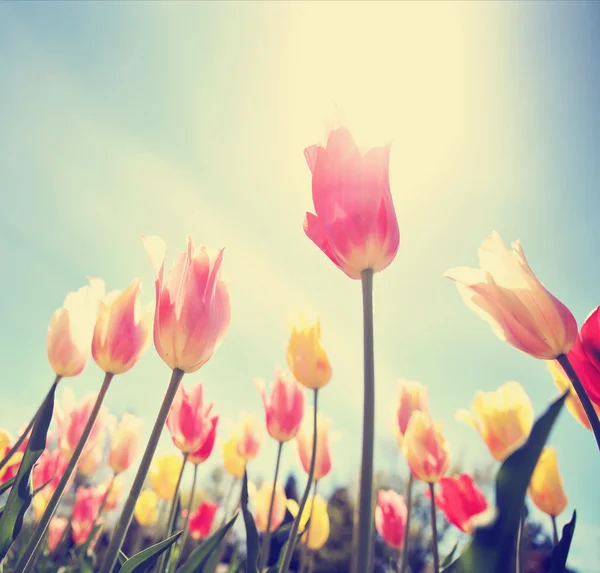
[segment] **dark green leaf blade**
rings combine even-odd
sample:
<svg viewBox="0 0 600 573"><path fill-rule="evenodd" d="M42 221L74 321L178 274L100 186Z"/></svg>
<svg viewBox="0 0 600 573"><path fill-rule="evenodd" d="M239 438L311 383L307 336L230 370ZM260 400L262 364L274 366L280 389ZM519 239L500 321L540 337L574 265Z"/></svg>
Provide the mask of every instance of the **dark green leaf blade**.
<svg viewBox="0 0 600 573"><path fill-rule="evenodd" d="M252 515L248 508L249 497L248 494L248 485L247 474L245 471L243 479L243 484L241 498L241 505L246 531L246 545L247 549L246 562L246 573L257 573L259 566L259 545L260 545L258 532Z"/></svg>
<svg viewBox="0 0 600 573"><path fill-rule="evenodd" d="M162 541L147 548L126 560L120 569L120 573L144 573L150 569L155 563L159 557L175 543L182 533L182 531L180 531Z"/></svg>
<svg viewBox="0 0 600 573"><path fill-rule="evenodd" d="M46 437L52 418L54 406L54 400L57 383L55 382L52 386L42 405L36 418L28 444L12 488L0 519L0 561L4 558L14 540L21 530L24 515L30 504L33 495L31 474L34 466L46 446Z"/></svg>
<svg viewBox="0 0 600 573"><path fill-rule="evenodd" d="M510 563L514 556L514 546L526 493L535 466L555 422L562 408L568 393L565 393L548 407L535 423L529 437L523 446L510 455L503 463L496 476L496 514L491 522L476 528L472 538L466 549L458 559L444 569L443 573L504 573L510 569Z"/></svg>
<svg viewBox="0 0 600 573"><path fill-rule="evenodd" d="M554 548L552 554L551 568L549 573L564 573L566 569L567 560L576 524L576 511L574 511L570 522L566 524L563 528L562 536L558 544Z"/></svg>

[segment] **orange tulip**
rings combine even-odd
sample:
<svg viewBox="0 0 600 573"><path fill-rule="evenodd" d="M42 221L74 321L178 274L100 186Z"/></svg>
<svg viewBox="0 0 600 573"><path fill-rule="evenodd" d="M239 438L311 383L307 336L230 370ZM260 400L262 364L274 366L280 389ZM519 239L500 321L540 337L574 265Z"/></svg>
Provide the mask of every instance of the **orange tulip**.
<svg viewBox="0 0 600 573"><path fill-rule="evenodd" d="M128 469L136 456L140 443L143 420L129 413L125 413L117 425L115 416L110 417L108 425L110 436L110 450L108 458L108 463L114 473L119 473Z"/></svg>
<svg viewBox="0 0 600 573"><path fill-rule="evenodd" d="M292 326L287 352L288 365L296 380L307 388L314 390L324 387L330 380L333 373L324 348L321 342L321 333L319 319L313 324L309 324L301 318L298 323Z"/></svg>
<svg viewBox="0 0 600 573"><path fill-rule="evenodd" d="M156 281L156 308L154 322L154 342L158 353L164 362L172 369L176 368L188 373L195 372L209 360L218 348L229 326L230 318L230 305L228 289L224 281L219 277L223 254L222 250L215 254L209 252L206 247L195 248L189 236L187 251L179 255L169 273L164 278L164 263L166 251L166 244L159 236L143 237L145 246L155 271Z"/></svg>
<svg viewBox="0 0 600 573"><path fill-rule="evenodd" d="M576 321L571 312L542 285L529 266L519 241L512 243L513 250L509 251L498 233L493 232L482 244L479 250L480 269L462 267L449 270L444 276L457 282L458 290L468 307L489 323L497 336L524 352L536 358L548 360L567 353L574 343L578 333Z"/></svg>
<svg viewBox="0 0 600 573"><path fill-rule="evenodd" d="M561 514L567 506L568 501L564 491L562 478L559 471L557 457L555 449L551 447L545 447L542 452L539 458L532 476L528 490L533 502L540 510L549 515L555 517Z"/></svg>
<svg viewBox="0 0 600 573"><path fill-rule="evenodd" d="M401 379L399 382L399 389L398 400L396 410L396 422L394 429L399 446L402 447L403 437L406 431L411 416L414 411L428 411L429 406L428 389L418 382Z"/></svg>
<svg viewBox="0 0 600 573"><path fill-rule="evenodd" d="M321 413L317 413L317 419L316 458L314 476L315 481L319 480L327 476L331 470L332 464L330 450L329 430L331 423L331 419L324 417ZM301 463L306 473L309 474L314 438L314 408L308 407L300 429L296 437L297 446Z"/></svg>
<svg viewBox="0 0 600 573"><path fill-rule="evenodd" d="M480 434L494 458L499 461L503 461L526 441L533 425L534 415L532 404L522 386L516 382L509 382L499 387L496 392L477 392L472 404L474 414L464 409L459 410L456 414L456 419L465 423L477 430Z"/></svg>
<svg viewBox="0 0 600 573"><path fill-rule="evenodd" d="M439 429L434 423L428 412L416 411L411 416L403 441L403 450L408 462L411 471L414 477L429 483L436 483L446 472L449 465L449 448Z"/></svg>

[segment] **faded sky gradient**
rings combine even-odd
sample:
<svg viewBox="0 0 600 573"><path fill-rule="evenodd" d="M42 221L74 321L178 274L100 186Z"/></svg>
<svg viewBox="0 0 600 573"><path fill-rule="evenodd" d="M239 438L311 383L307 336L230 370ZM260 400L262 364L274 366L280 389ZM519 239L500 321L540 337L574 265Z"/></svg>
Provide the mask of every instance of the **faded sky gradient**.
<svg viewBox="0 0 600 573"><path fill-rule="evenodd" d="M138 235L157 234L167 240L169 262L185 245L186 232L198 243L225 248L224 271L230 283L232 306L231 329L214 360L183 383L206 382L205 392L223 418L236 419L239 408L263 414L253 377L271 378L276 365L284 365L288 324L298 310L319 316L335 376L319 401L340 435L328 488L356 477L359 459L362 374L360 284L346 279L302 233L302 218L311 205L310 178L302 148L325 139L327 128L341 119L363 146L392 141L391 184L401 228L401 248L395 263L375 279L378 468L405 470L404 460L390 446L393 403L399 376L429 385L434 416L442 420L454 454L470 463L488 463L489 455L473 431L453 420L455 409L468 406L476 389L490 390L511 379L523 383L539 413L557 393L545 366L495 339L488 326L464 307L453 284L440 277L450 267L475 264L478 244L494 229L508 241L520 238L532 267L548 288L571 308L580 323L600 301L599 183L600 115L600 5L592 3L351 3L5 2L0 5L0 187L2 194L0 249L5 277L0 286L2 389L2 425L14 431L31 416L53 378L44 353L48 320L67 292L83 286L86 276L102 276L109 290L125 288L136 275L143 279L146 300L154 300L153 274ZM593 437L564 412L550 441L557 448L570 504L562 519L577 507L578 521L571 563L582 572L596 572L600 534L600 461ZM106 402L114 414L129 410L144 417L147 437L170 373L151 348L136 368L114 381ZM78 397L98 389L103 375L92 362L81 377L67 381ZM252 468L255 478L268 476L276 451L269 442ZM284 450L284 470L298 470L295 451ZM174 449L165 435L160 450Z"/></svg>

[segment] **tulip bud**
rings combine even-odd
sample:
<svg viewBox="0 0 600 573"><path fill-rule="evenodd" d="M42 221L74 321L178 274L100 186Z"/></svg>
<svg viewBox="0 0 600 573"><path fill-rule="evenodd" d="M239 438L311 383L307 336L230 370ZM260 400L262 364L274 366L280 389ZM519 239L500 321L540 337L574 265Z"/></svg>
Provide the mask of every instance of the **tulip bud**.
<svg viewBox="0 0 600 573"><path fill-rule="evenodd" d="M216 432L218 420L218 416L209 417L209 428L204 440L200 445L197 450L189 454L188 461L194 465L198 465L206 461L210 456L214 447L216 436Z"/></svg>
<svg viewBox="0 0 600 573"><path fill-rule="evenodd" d="M541 453L530 481L528 490L532 500L538 509L551 516L556 517L562 513L566 507L568 502L566 495L564 491L562 478L559 471L556 450L551 447L545 447Z"/></svg>
<svg viewBox="0 0 600 573"><path fill-rule="evenodd" d="M215 515L218 509L218 504L209 502L202 502L194 513L190 516L189 525L190 534L193 539L204 539L208 537L211 531Z"/></svg>
<svg viewBox="0 0 600 573"><path fill-rule="evenodd" d="M263 431L255 416L244 413L242 413L242 418L238 432L239 440L237 443L237 454L244 460L246 464L254 459L258 454L263 436Z"/></svg>
<svg viewBox="0 0 600 573"><path fill-rule="evenodd" d="M375 512L375 517L376 529L387 545L394 549L400 549L403 545L408 512L403 496L392 490L380 490L378 493L378 503Z"/></svg>
<svg viewBox="0 0 600 573"><path fill-rule="evenodd" d="M110 450L108 460L109 466L115 474L125 471L129 468L139 450L143 420L129 413L124 413L118 425L114 416L110 418L109 424L110 442Z"/></svg>
<svg viewBox="0 0 600 573"><path fill-rule="evenodd" d="M77 487L75 503L73 507L71 522L73 541L77 546L86 542L92 532L93 527L98 515L101 502L93 488Z"/></svg>
<svg viewBox="0 0 600 573"><path fill-rule="evenodd" d="M273 481L268 481L263 483L252 499L255 510L254 514L256 525L259 531L266 532L268 520L270 504L273 491ZM277 482L274 493L273 502L273 508L269 531L275 531L282 523L285 517L287 500L284 488L281 482Z"/></svg>
<svg viewBox="0 0 600 573"><path fill-rule="evenodd" d="M103 502L106 496L105 507L105 511L112 511L117 508L122 490L124 485L122 479L118 476L114 476L96 487L96 496Z"/></svg>
<svg viewBox="0 0 600 573"><path fill-rule="evenodd" d="M314 324L308 324L301 318L299 323L292 326L292 328L287 350L287 361L290 369L297 381L307 388L314 390L321 388L328 384L332 375L332 370L325 351L320 339L320 324L318 319Z"/></svg>
<svg viewBox="0 0 600 573"><path fill-rule="evenodd" d="M397 406L396 411L396 422L394 429L399 446L402 447L402 441L413 411L423 411L427 412L429 408L428 389L418 382L401 379L399 382L399 389Z"/></svg>
<svg viewBox="0 0 600 573"><path fill-rule="evenodd" d="M158 495L152 490L143 490L138 497L134 510L134 515L139 525L143 527L156 525L158 518Z"/></svg>
<svg viewBox="0 0 600 573"><path fill-rule="evenodd" d="M245 471L246 463L244 459L238 453L238 443L240 439L238 435L232 435L228 441L223 444L223 459L224 469L234 478L238 479L243 477Z"/></svg>
<svg viewBox="0 0 600 573"><path fill-rule="evenodd" d="M175 492L179 475L183 461L182 457L177 454L164 454L156 457L152 462L149 472L150 480L152 488L160 498L170 502L174 498Z"/></svg>
<svg viewBox="0 0 600 573"><path fill-rule="evenodd" d="M314 480L317 481L327 476L331 470L332 464L330 450L329 430L331 423L331 419L324 417L321 413L317 413L317 434L316 457L314 475ZM296 442L301 463L305 472L309 474L314 438L314 408L308 407L300 429L296 437Z"/></svg>
<svg viewBox="0 0 600 573"><path fill-rule="evenodd" d="M317 551L324 546L329 536L330 530L330 522L327 510L327 503L322 497L317 495L308 499L302 512L299 525L299 531L304 532L301 538L301 542L307 546L310 550ZM295 519L299 511L299 506L295 500L287 500L287 508ZM310 518L310 523L307 531L305 532L309 518Z"/></svg>
<svg viewBox="0 0 600 573"><path fill-rule="evenodd" d="M104 456L104 451L105 439L100 439L95 442L87 443L83 451L77 466L79 473L85 476L90 476L97 472L100 466Z"/></svg>

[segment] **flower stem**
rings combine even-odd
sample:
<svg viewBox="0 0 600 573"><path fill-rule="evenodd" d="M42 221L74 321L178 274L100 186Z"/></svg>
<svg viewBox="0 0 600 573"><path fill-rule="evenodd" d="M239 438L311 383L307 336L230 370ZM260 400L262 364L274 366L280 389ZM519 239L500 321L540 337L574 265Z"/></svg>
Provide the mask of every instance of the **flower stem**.
<svg viewBox="0 0 600 573"><path fill-rule="evenodd" d="M313 513L316 495L317 495L318 481L319 480L315 480L313 490L313 496L309 518L306 536L306 542L304 545L305 554L307 563L307 572L312 573L314 566L314 552L309 549L309 544Z"/></svg>
<svg viewBox="0 0 600 573"><path fill-rule="evenodd" d="M523 536L525 516L525 512L524 507L521 512L521 518L520 518L516 544L515 567L516 573L525 573L522 566L523 548Z"/></svg>
<svg viewBox="0 0 600 573"><path fill-rule="evenodd" d="M260 560L259 573L261 573L268 564L271 544L271 522L273 513L275 496L278 475L279 471L283 442L278 442L278 448L275 469L274 479L269 508L265 534L263 540L261 551L261 556Z"/></svg>
<svg viewBox="0 0 600 573"><path fill-rule="evenodd" d="M314 473L316 462L317 440L317 411L318 389L315 389L313 394L314 404L313 437L312 453L307 484L300 502L297 515L293 522L286 547L286 551L283 558L279 573L288 573L296 543L297 534L302 513L309 495Z"/></svg>
<svg viewBox="0 0 600 573"><path fill-rule="evenodd" d="M405 528L402 552L402 560L400 569L400 573L405 573L408 563L408 558L409 554L408 549L410 533L411 510L412 504L412 491L414 480L412 472L409 475L406 494L407 512L407 518Z"/></svg>
<svg viewBox="0 0 600 573"><path fill-rule="evenodd" d="M439 567L438 540L437 530L436 513L435 499L434 492L434 484L429 482L429 486L431 497L431 515L432 537L432 548L433 558L434 572L438 573L440 568Z"/></svg>
<svg viewBox="0 0 600 573"><path fill-rule="evenodd" d="M589 397L576 372L569 360L566 354L561 354L556 359L559 363L571 381L574 388L580 400L589 421L599 449L600 449L600 421Z"/></svg>
<svg viewBox="0 0 600 573"><path fill-rule="evenodd" d="M558 531L557 527L556 516L549 516L551 517L553 532L553 541L555 547L559 542Z"/></svg>
<svg viewBox="0 0 600 573"><path fill-rule="evenodd" d="M39 554L36 553L36 548L40 543L57 508L61 500L65 490L75 469L91 432L96 421L113 376L114 375L106 372L103 383L92 410L77 444L63 475L31 537L23 553L21 558L16 565L14 571L16 573L28 573L34 570L35 563Z"/></svg>
<svg viewBox="0 0 600 573"><path fill-rule="evenodd" d="M55 379L51 388L34 415L26 428L9 451L3 458L0 462L0 472L6 465L19 448L32 429L39 412L47 397L51 392L53 387L58 384L62 377L60 375L56 375Z"/></svg>
<svg viewBox="0 0 600 573"><path fill-rule="evenodd" d="M176 368L173 371L169 385L154 426L140 465L122 513L112 537L99 573L111 573L117 561L119 552L132 518L136 502L141 491L167 417L171 406L184 374L184 372Z"/></svg>
<svg viewBox="0 0 600 573"><path fill-rule="evenodd" d="M361 470L358 504L357 545L356 562L353 570L357 573L371 571L372 554L373 492L373 464L375 396L373 314L373 269L366 269L361 272L362 283L363 317L364 369L364 392Z"/></svg>
<svg viewBox="0 0 600 573"><path fill-rule="evenodd" d="M196 486L198 465L194 463L193 476L192 487L189 501L187 506L187 510L184 522L183 528L184 532L182 535L180 546L180 556L182 555L189 536L189 520L194 498Z"/></svg>

